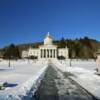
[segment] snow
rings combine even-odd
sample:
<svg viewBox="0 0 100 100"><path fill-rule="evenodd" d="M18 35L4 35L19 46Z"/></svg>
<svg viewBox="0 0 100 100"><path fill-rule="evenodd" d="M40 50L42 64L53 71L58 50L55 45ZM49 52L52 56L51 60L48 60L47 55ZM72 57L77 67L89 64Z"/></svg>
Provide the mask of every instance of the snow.
<svg viewBox="0 0 100 100"><path fill-rule="evenodd" d="M5 83L3 82L7 82L12 85L14 85L9 87L4 90L0 90L0 100L21 100L27 98L28 98L27 100L33 95L40 83L40 82L42 79L48 66L48 62L46 61L35 61L29 60L31 61L25 60L11 61L11 67L8 67L8 63L10 62L3 60L1 60L0 63L0 84ZM89 61L83 60L72 60L71 63L71 68L70 65L70 61L69 59L64 61L53 60L53 62L56 66L58 68L63 72L69 72L73 74L74 75L69 77L71 78L81 85L84 88L92 94L100 99L100 76L96 75L96 70L97 66L95 61L93 60L87 60Z"/></svg>
<svg viewBox="0 0 100 100"><path fill-rule="evenodd" d="M69 72L73 74L74 75L69 77L71 78L77 82L79 84L85 89L96 97L100 99L100 76L99 76L95 74L96 72L96 70L95 70L97 67L96 62L93 60L87 60L89 61L83 60L85 61L81 60L75 60L71 61L71 65L72 64L70 68L70 60L62 61L57 61L57 59L54 63L58 69L59 68L62 72Z"/></svg>
<svg viewBox="0 0 100 100"><path fill-rule="evenodd" d="M22 100L22 97L23 99L25 95L26 97L28 93L28 97L29 96L32 96L30 95L29 94L29 93L31 94L32 91L32 94L36 91L36 89L40 82L43 77L45 71L48 66L47 67L47 62L45 61L46 62L42 61L34 61L34 62L30 60L31 61L23 60L15 61L11 61L11 66L9 69L8 64L10 62L6 61L2 60L4 61L0 62L0 84L5 83L3 82L8 82L8 83L16 86L12 87L9 87L4 90L0 90L0 100Z"/></svg>

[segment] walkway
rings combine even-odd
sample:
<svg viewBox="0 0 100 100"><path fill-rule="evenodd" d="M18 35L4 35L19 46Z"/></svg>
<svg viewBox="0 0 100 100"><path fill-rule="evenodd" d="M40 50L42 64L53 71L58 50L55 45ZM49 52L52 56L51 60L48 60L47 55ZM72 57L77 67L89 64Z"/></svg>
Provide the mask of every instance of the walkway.
<svg viewBox="0 0 100 100"><path fill-rule="evenodd" d="M50 65L47 70L43 80L42 81L40 86L35 95L32 99L33 100L98 100L96 99L81 87L74 81L69 78L69 75L71 74L67 73L65 74L61 72L56 68Z"/></svg>

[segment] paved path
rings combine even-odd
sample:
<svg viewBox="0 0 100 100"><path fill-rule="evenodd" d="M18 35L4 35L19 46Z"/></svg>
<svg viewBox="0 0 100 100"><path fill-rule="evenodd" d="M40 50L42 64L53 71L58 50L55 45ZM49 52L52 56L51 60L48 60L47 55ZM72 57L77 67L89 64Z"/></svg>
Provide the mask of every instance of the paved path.
<svg viewBox="0 0 100 100"><path fill-rule="evenodd" d="M60 72L57 68L50 66L49 67L47 70L43 80L42 81L40 86L35 95L32 99L33 100L98 100L96 99L88 93L74 81L69 78L69 73L63 74L65 73Z"/></svg>

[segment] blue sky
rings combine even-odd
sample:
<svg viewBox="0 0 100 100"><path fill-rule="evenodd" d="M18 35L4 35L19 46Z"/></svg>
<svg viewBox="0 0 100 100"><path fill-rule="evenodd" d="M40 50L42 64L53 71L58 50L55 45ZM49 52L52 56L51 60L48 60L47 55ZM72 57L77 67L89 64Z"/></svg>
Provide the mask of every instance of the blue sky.
<svg viewBox="0 0 100 100"><path fill-rule="evenodd" d="M88 36L91 38L92 38L96 39L100 41L100 0L0 0L0 47L2 47L10 44L11 43L19 44L24 43L28 43L38 41L42 41L44 38L46 33L49 32L53 35L54 39L59 39L63 36L66 38L72 38L72 39L81 37Z"/></svg>

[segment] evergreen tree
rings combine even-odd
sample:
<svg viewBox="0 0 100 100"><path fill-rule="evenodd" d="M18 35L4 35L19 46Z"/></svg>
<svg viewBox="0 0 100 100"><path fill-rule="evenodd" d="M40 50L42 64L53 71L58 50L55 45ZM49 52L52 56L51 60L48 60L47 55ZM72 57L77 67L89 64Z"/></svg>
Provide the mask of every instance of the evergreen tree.
<svg viewBox="0 0 100 100"><path fill-rule="evenodd" d="M58 48L65 48L66 46L66 42L64 38L62 36L62 38L59 43L58 46Z"/></svg>
<svg viewBox="0 0 100 100"><path fill-rule="evenodd" d="M13 44L11 44L11 45L7 47L4 53L4 57L3 55L4 59L16 59L20 58L20 54L18 48L18 47Z"/></svg>

